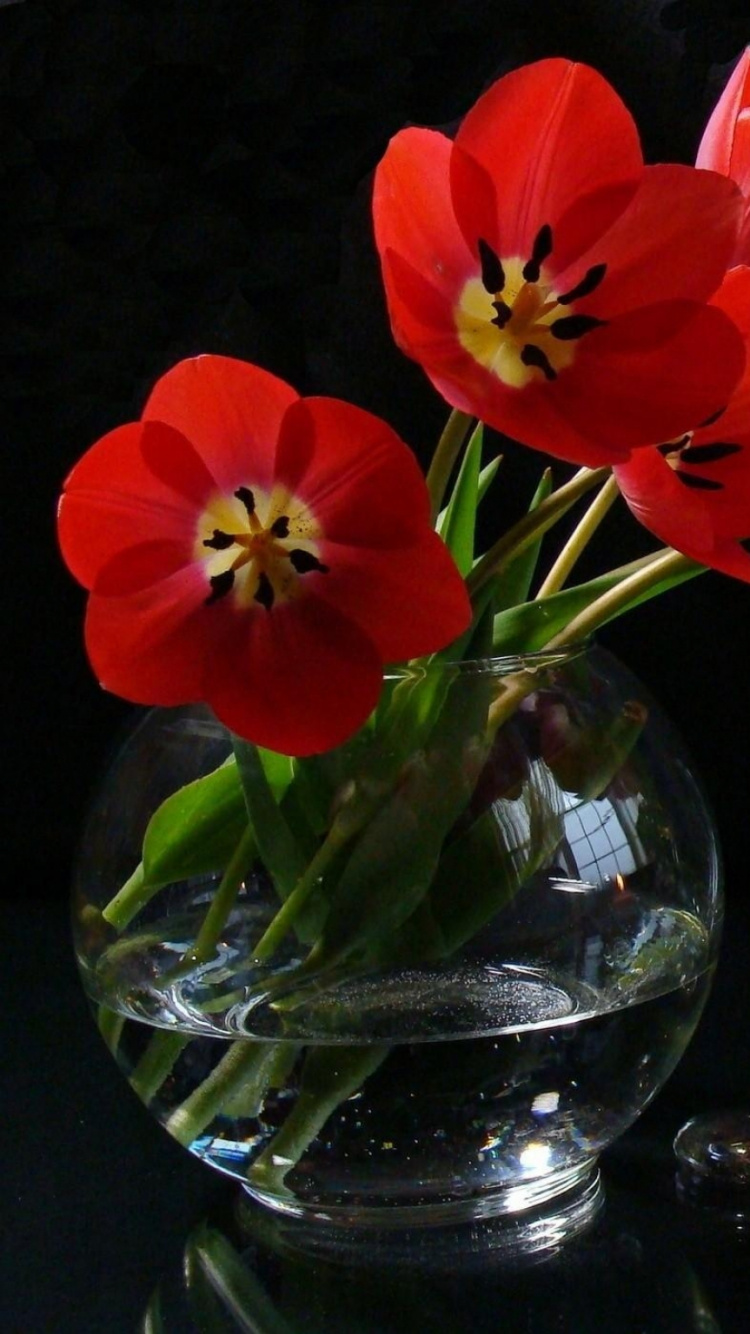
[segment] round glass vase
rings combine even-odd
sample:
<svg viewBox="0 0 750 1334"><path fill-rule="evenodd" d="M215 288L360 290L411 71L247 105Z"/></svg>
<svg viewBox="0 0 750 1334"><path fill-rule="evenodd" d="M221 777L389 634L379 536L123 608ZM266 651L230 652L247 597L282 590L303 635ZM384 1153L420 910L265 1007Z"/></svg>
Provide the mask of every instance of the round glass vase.
<svg viewBox="0 0 750 1334"><path fill-rule="evenodd" d="M387 675L379 708L355 739L325 755L294 761L238 743L200 706L150 712L141 717L117 755L93 802L77 867L74 908L77 960L103 1036L135 1091L177 1140L276 1210L347 1224L438 1223L553 1208L596 1193L598 1155L635 1120L676 1066L697 1024L713 974L721 923L720 873L714 827L681 742L639 682L604 650L585 646L562 652L414 668Z"/></svg>

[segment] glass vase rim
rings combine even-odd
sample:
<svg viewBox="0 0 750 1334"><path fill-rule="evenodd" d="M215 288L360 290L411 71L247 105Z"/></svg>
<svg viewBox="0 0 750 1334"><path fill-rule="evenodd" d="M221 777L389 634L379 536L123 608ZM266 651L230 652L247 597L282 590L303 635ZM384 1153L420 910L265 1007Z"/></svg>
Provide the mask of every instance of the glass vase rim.
<svg viewBox="0 0 750 1334"><path fill-rule="evenodd" d="M495 676L511 676L523 671L537 673L551 667L562 666L586 654L593 646L594 640L587 638L560 645L555 648L546 648L512 653L490 654L475 658L418 659L406 664L391 665L383 669L383 680L412 679L439 671L459 672L467 675L484 674Z"/></svg>

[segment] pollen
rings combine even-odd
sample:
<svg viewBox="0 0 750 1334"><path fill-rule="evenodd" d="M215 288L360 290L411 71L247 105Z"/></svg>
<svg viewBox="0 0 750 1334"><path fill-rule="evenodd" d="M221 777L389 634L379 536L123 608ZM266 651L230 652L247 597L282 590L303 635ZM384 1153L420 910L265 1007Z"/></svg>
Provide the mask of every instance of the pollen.
<svg viewBox="0 0 750 1334"><path fill-rule="evenodd" d="M485 240L478 242L480 274L469 278L462 291L454 313L461 346L478 362L509 387L521 389L534 382L553 382L575 359L578 340L605 322L589 314L574 312L573 302L591 293L601 282L607 268L603 264L592 267L574 288L558 294L544 266L553 249L552 230L546 225L539 230L530 257L498 257Z"/></svg>
<svg viewBox="0 0 750 1334"><path fill-rule="evenodd" d="M198 520L193 557L202 565L207 582L206 604L210 605L231 594L235 604L244 609L258 607L268 612L298 596L302 590L305 577L314 572L326 574L329 568L320 560L319 549L322 531L310 507L280 486L268 494L259 487L242 485L230 496L218 493L212 498Z"/></svg>

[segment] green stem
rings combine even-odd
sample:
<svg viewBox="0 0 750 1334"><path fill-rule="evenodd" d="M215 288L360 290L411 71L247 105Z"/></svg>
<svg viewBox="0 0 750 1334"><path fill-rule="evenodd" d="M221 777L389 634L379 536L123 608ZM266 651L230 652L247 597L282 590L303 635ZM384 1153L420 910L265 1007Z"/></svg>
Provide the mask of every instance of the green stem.
<svg viewBox="0 0 750 1334"><path fill-rule="evenodd" d="M467 588L472 596L493 576L497 574L556 523L578 499L607 478L610 472L608 468L591 469L582 468L571 479L510 528L489 550L475 566L467 580Z"/></svg>
<svg viewBox="0 0 750 1334"><path fill-rule="evenodd" d="M160 1030L154 1033L130 1078L130 1084L144 1103L148 1104L171 1072L178 1058L190 1039L188 1035L170 1030Z"/></svg>
<svg viewBox="0 0 750 1334"><path fill-rule="evenodd" d="M116 1055L125 1022L125 1016L103 1004L99 1004L97 1012L97 1025L100 1033L111 1054Z"/></svg>
<svg viewBox="0 0 750 1334"><path fill-rule="evenodd" d="M106 922L119 931L123 930L149 901L161 886L157 884L149 884L145 882L143 862L140 862L130 877L102 911L102 916Z"/></svg>
<svg viewBox="0 0 750 1334"><path fill-rule="evenodd" d="M432 522L436 522L438 518L450 475L473 419L471 416L455 408L451 413L437 445L427 473L426 482L431 500Z"/></svg>
<svg viewBox="0 0 750 1334"><path fill-rule="evenodd" d="M253 951L254 962L262 962L272 955L283 938L291 928L297 915L313 891L317 888L324 873L341 848L356 830L354 825L347 827L346 832L341 831L335 822L326 839L310 862L304 874L278 911ZM362 824L366 818L366 813L362 819Z"/></svg>
<svg viewBox="0 0 750 1334"><path fill-rule="evenodd" d="M252 1165L249 1176L250 1184L277 1194L283 1191L283 1180L337 1108L363 1085L366 1079L382 1064L391 1049L387 1045L349 1047L349 1046L310 1047L303 1070L301 1088L293 1107L276 1134Z"/></svg>
<svg viewBox="0 0 750 1334"><path fill-rule="evenodd" d="M217 943L220 937L249 867L256 853L256 844L253 832L249 826L242 835L228 864L194 943L185 953L183 962L193 965L204 963L215 957Z"/></svg>
<svg viewBox="0 0 750 1334"><path fill-rule="evenodd" d="M540 600L559 591L565 583L570 573L583 551L619 495L619 489L615 478L611 476L589 506L568 540L563 547L536 595L536 599Z"/></svg>
<svg viewBox="0 0 750 1334"><path fill-rule="evenodd" d="M230 1045L229 1049L212 1071L194 1091L171 1115L166 1124L167 1130L185 1147L189 1146L221 1110L225 1102L243 1085L250 1083L255 1075L260 1080L266 1067L275 1055L274 1044L245 1040L238 1040Z"/></svg>
<svg viewBox="0 0 750 1334"><path fill-rule="evenodd" d="M554 649L586 639L602 625L628 606L631 602L668 577L701 572L705 568L677 551L667 548L646 567L627 577L594 601L546 644L545 650Z"/></svg>

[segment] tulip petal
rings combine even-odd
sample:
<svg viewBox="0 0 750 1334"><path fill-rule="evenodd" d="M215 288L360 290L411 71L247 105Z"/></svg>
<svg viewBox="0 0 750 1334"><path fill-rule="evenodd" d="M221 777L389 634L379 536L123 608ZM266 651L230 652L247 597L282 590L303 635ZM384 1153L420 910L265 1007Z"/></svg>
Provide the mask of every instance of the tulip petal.
<svg viewBox="0 0 750 1334"><path fill-rule="evenodd" d="M696 166L718 172L735 180L746 193L750 192L750 49L746 48L740 57L707 123L696 157Z"/></svg>
<svg viewBox="0 0 750 1334"><path fill-rule="evenodd" d="M557 410L586 436L603 441L614 450L628 450L656 441L667 440L693 427L727 403L746 363L743 340L730 320L718 309L689 302L670 301L619 317L582 342L575 364L554 385Z"/></svg>
<svg viewBox="0 0 750 1334"><path fill-rule="evenodd" d="M166 422L190 440L223 491L230 494L240 485L256 485L270 490L273 479L273 460L282 420L287 409L299 397L293 389L275 376L260 368L229 357L206 355L180 362L157 381L144 409L142 419Z"/></svg>
<svg viewBox="0 0 750 1334"><path fill-rule="evenodd" d="M734 250L741 211L741 196L732 182L714 174L674 164L646 168L641 185L622 215L582 258L578 267L558 277L558 287L573 287L584 269L603 262L607 265L606 276L594 294L579 305L604 320L638 307L672 299L707 299L721 283Z"/></svg>
<svg viewBox="0 0 750 1334"><path fill-rule="evenodd" d="M206 586L198 566L186 567L155 585L121 596L103 596L93 592L88 601L85 632L87 653L101 686L135 703L166 705L197 702L205 698L203 686L205 661L216 639L217 623L227 612L219 606L212 609L205 608Z"/></svg>
<svg viewBox="0 0 750 1334"><path fill-rule="evenodd" d="M478 269L478 255L466 243L456 220L451 197L450 166L453 144L444 135L430 130L411 128L398 133L391 141L375 173L372 209L376 242L381 258L387 251L394 251L419 270L439 293L451 303L467 278Z"/></svg>
<svg viewBox="0 0 750 1334"><path fill-rule="evenodd" d="M414 455L386 423L366 411L334 399L313 396L290 407L283 424L277 456L277 479L308 503L329 540L357 545L391 547L411 544L430 522L429 500L423 476Z"/></svg>
<svg viewBox="0 0 750 1334"><path fill-rule="evenodd" d="M613 222L642 172L642 156L636 127L624 104L603 77L587 66L551 58L509 73L492 85L467 114L456 135L456 147L476 162L496 184L498 195L497 241L504 254L528 257L540 228L547 223L555 232L555 249L568 263ZM467 178L460 169L454 181L454 202L458 223L470 248L477 234L471 210L473 192L462 190ZM592 196L588 220L577 211L574 228L566 229L564 217L582 196Z"/></svg>
<svg viewBox="0 0 750 1334"><path fill-rule="evenodd" d="M433 652L461 634L470 621L471 609L465 585L441 538L429 529L421 542L395 550L363 550L360 546L348 547L337 542L326 544L325 552L331 573L317 588L318 595L359 625L374 642L384 662L395 662Z"/></svg>
<svg viewBox="0 0 750 1334"><path fill-rule="evenodd" d="M750 441L741 465L740 481L745 493L744 532L731 531L732 525L721 511L723 492L695 490L684 485L657 448L636 451L627 464L614 470L622 494L636 518L663 542L698 562L750 583L750 556L741 544L741 537L750 535L750 467Z"/></svg>
<svg viewBox="0 0 750 1334"><path fill-rule="evenodd" d="M188 442L170 427L157 423L132 423L116 429L101 438L82 458L68 476L58 510L58 534L63 555L74 576L87 588L92 588L102 568L125 547L164 539L182 546L187 558L194 539L198 493L215 485ZM184 470L175 467L168 480L157 477L146 461L146 452L153 460L161 451L165 458L179 458Z"/></svg>
<svg viewBox="0 0 750 1334"><path fill-rule="evenodd" d="M343 742L364 722L377 703L382 683L382 663L374 644L360 628L333 607L311 596L270 613L237 618L214 648L206 681L206 698L218 717L234 732L268 748L286 754L303 755L320 752Z"/></svg>

